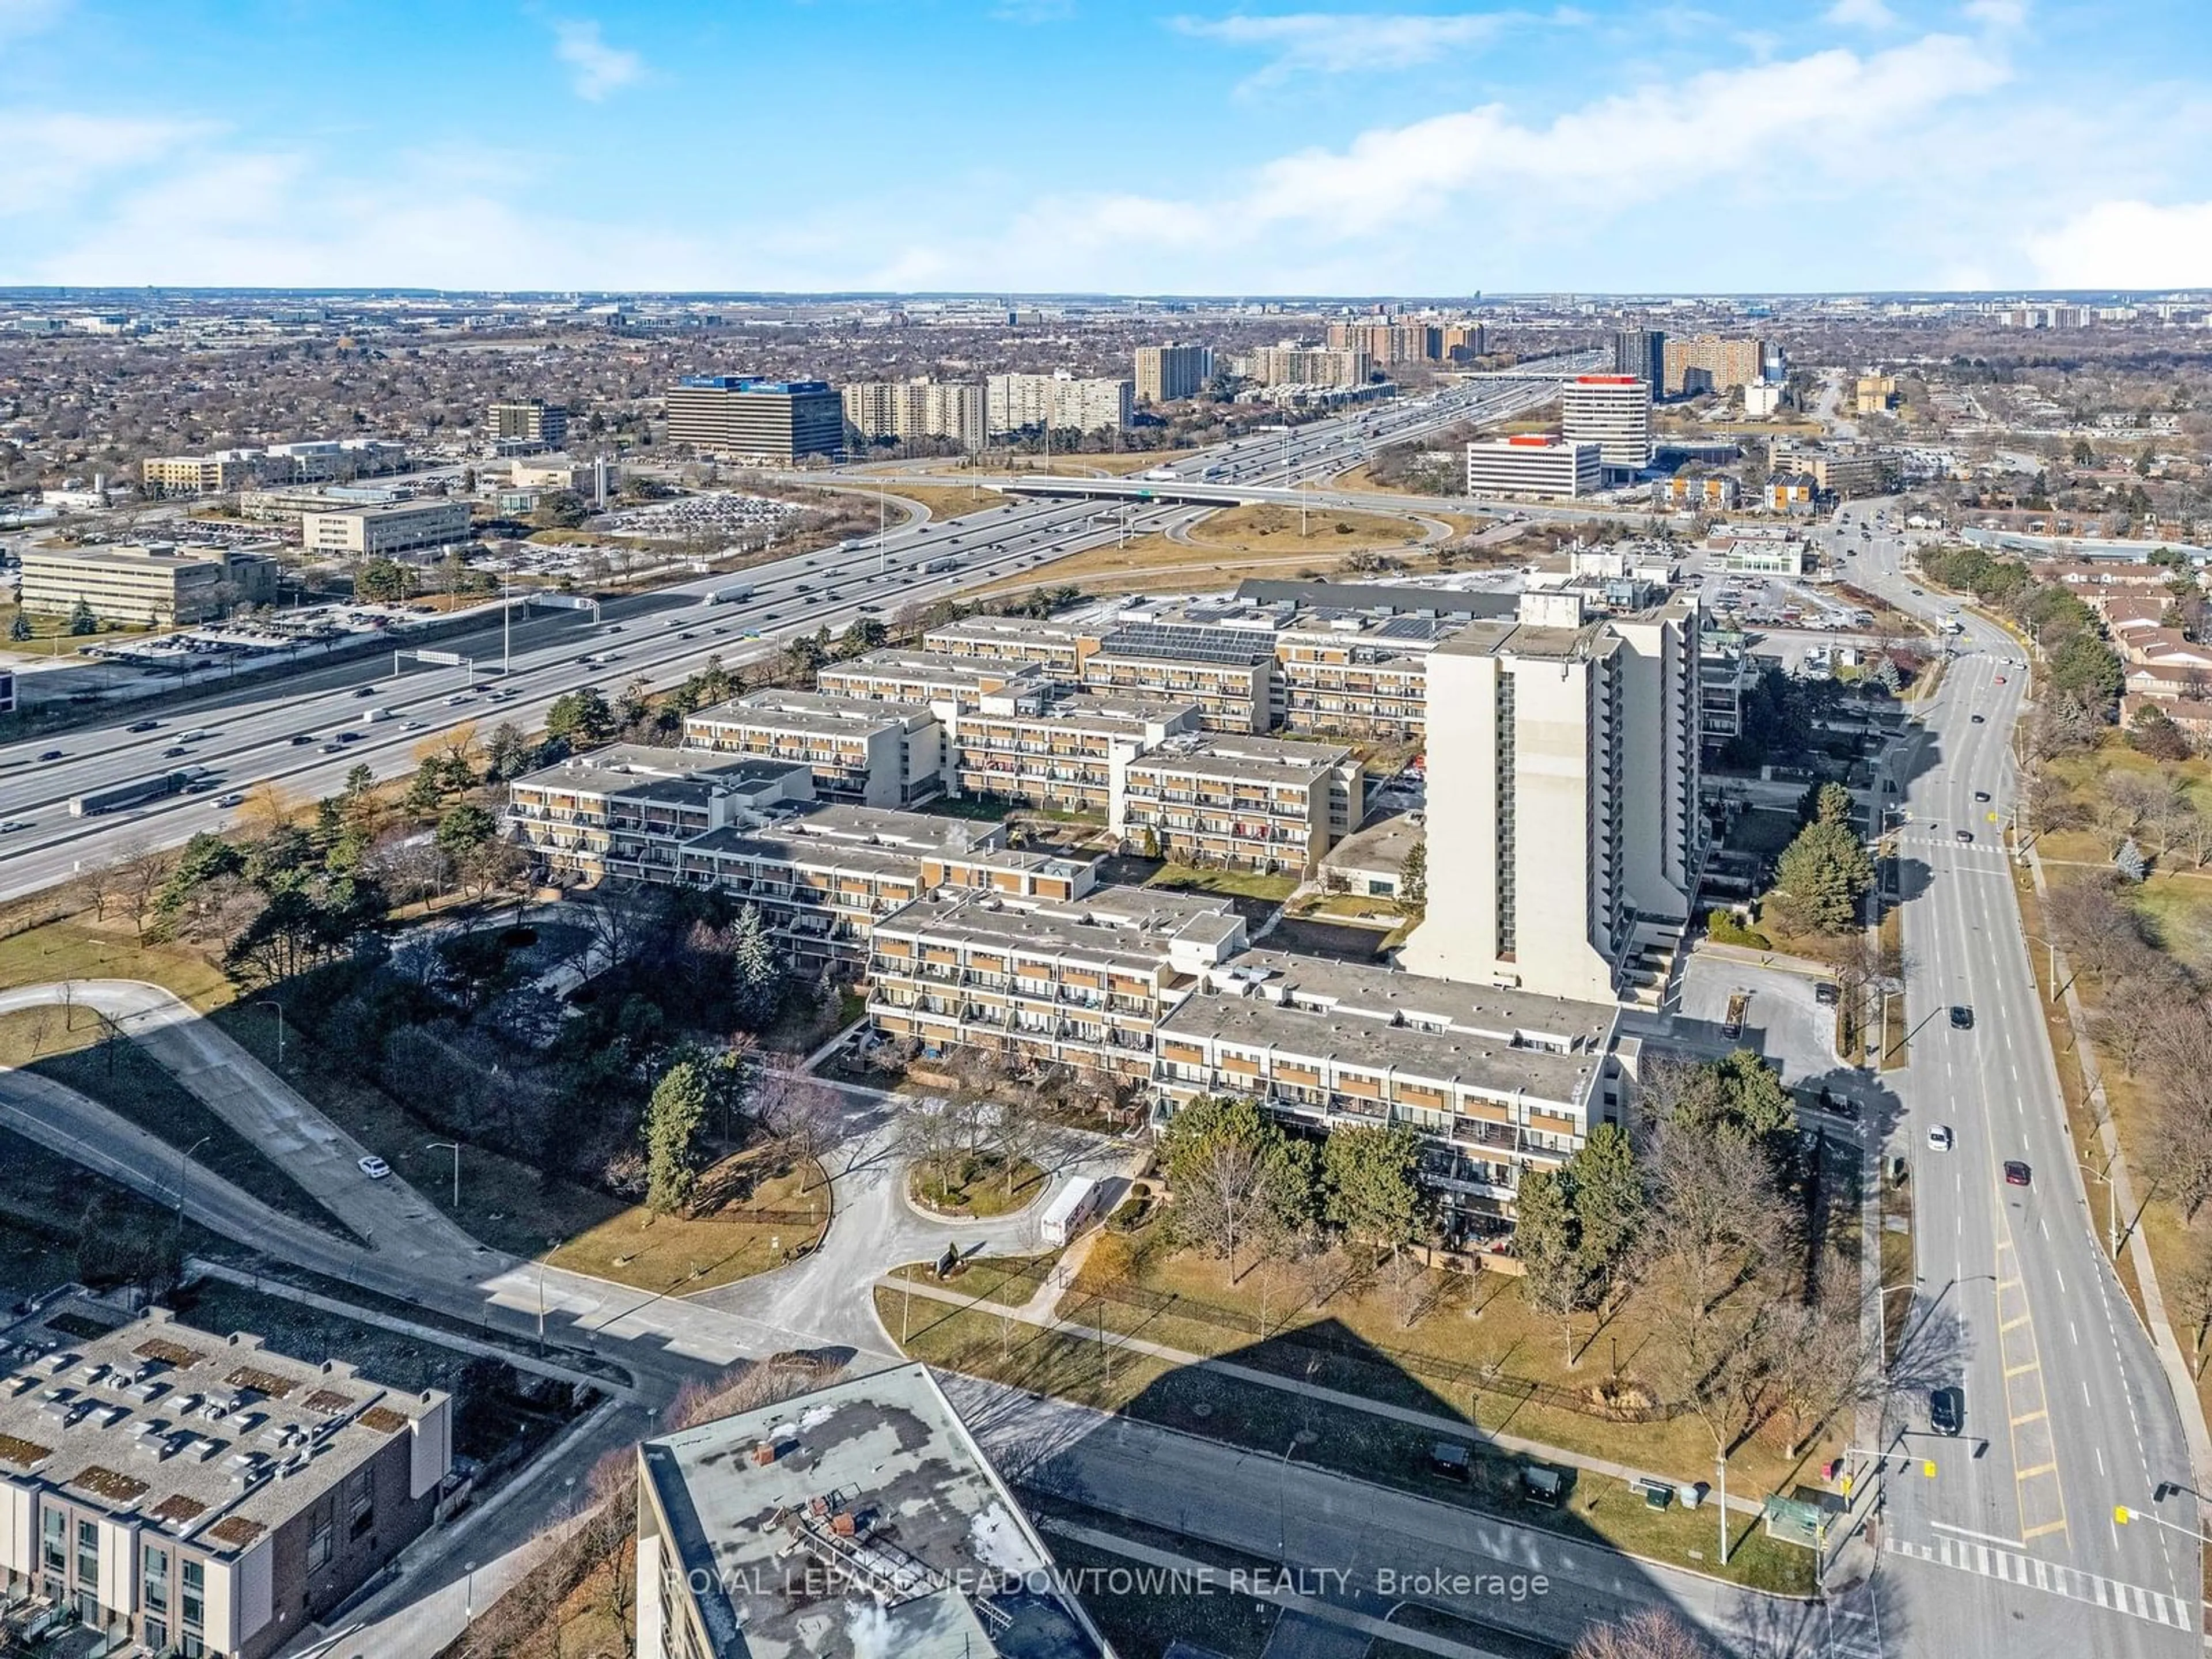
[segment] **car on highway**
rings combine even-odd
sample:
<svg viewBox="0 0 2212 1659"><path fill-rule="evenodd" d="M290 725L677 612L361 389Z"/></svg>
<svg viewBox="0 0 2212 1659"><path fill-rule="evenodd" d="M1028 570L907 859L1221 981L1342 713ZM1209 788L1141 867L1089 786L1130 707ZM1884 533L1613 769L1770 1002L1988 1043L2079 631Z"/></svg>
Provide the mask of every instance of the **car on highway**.
<svg viewBox="0 0 2212 1659"><path fill-rule="evenodd" d="M335 742L320 744L318 752L325 755L334 755L344 752L343 744Z"/></svg>
<svg viewBox="0 0 2212 1659"><path fill-rule="evenodd" d="M1980 725L1985 723L1985 716L1977 712L1970 716L1971 723Z"/></svg>
<svg viewBox="0 0 2212 1659"><path fill-rule="evenodd" d="M179 741L187 743L208 740L217 735L214 731L207 729L195 729L184 732Z"/></svg>
<svg viewBox="0 0 2212 1659"><path fill-rule="evenodd" d="M1974 839L1972 832L1963 829L1954 830L1954 839L1959 842L1964 844L1971 844Z"/></svg>
<svg viewBox="0 0 2212 1659"><path fill-rule="evenodd" d="M14 833L32 828L31 821L17 819L0 820L0 834Z"/></svg>
<svg viewBox="0 0 2212 1659"><path fill-rule="evenodd" d="M1954 1437L1961 1432L1963 1415L1962 1391L1950 1387L1940 1387L1931 1390L1929 1402L1930 1427L1935 1433Z"/></svg>
<svg viewBox="0 0 2212 1659"><path fill-rule="evenodd" d="M158 729L161 723L159 720L147 719L131 724L126 727L127 732L133 733L140 733Z"/></svg>
<svg viewBox="0 0 2212 1659"><path fill-rule="evenodd" d="M357 699L375 696L378 693L378 688L373 684L364 684L355 688L351 695Z"/></svg>
<svg viewBox="0 0 2212 1659"><path fill-rule="evenodd" d="M446 698L444 702L446 707L459 707L469 703L472 699L465 694L455 694Z"/></svg>
<svg viewBox="0 0 2212 1659"><path fill-rule="evenodd" d="M341 731L335 734L334 742L340 745L345 745L360 740L362 734L357 731Z"/></svg>
<svg viewBox="0 0 2212 1659"><path fill-rule="evenodd" d="M2032 1185L2032 1172L2029 1165L2024 1161L2014 1159L2005 1161L2002 1166L2004 1184L2025 1188Z"/></svg>
<svg viewBox="0 0 2212 1659"><path fill-rule="evenodd" d="M372 1154L363 1157L356 1162L362 1173L373 1180L381 1180L389 1177L392 1173L391 1166L381 1158Z"/></svg>
<svg viewBox="0 0 2212 1659"><path fill-rule="evenodd" d="M1948 1125L1937 1124L1930 1126L1927 1133L1927 1144L1929 1150L1941 1152L1951 1151L1954 1144L1954 1132Z"/></svg>
<svg viewBox="0 0 2212 1659"><path fill-rule="evenodd" d="M243 793L234 792L218 797L215 803L218 807L233 808L242 805L246 798Z"/></svg>
<svg viewBox="0 0 2212 1659"><path fill-rule="evenodd" d="M36 757L40 763L50 763L61 760L65 757L65 751L57 748L43 751Z"/></svg>
<svg viewBox="0 0 2212 1659"><path fill-rule="evenodd" d="M1953 1005L1949 1011L1949 1022L1954 1030L1972 1030L1974 1024L1974 1016L1971 1006L1964 1005Z"/></svg>
<svg viewBox="0 0 2212 1659"><path fill-rule="evenodd" d="M1978 790L1973 793L1972 798L1976 803L1988 803L1991 798L1989 792Z"/></svg>
<svg viewBox="0 0 2212 1659"><path fill-rule="evenodd" d="M304 746L316 742L316 735L311 732L300 732L293 735L289 740L291 746Z"/></svg>
<svg viewBox="0 0 2212 1659"><path fill-rule="evenodd" d="M172 744L162 750L164 758L173 758L185 756L190 752L186 748L179 744Z"/></svg>
<svg viewBox="0 0 2212 1659"><path fill-rule="evenodd" d="M1994 684L2001 686L2007 683L2006 676L1999 675L1995 678Z"/></svg>
<svg viewBox="0 0 2212 1659"><path fill-rule="evenodd" d="M687 641L694 638L695 635L692 631L685 630L678 632L676 638L680 641Z"/></svg>

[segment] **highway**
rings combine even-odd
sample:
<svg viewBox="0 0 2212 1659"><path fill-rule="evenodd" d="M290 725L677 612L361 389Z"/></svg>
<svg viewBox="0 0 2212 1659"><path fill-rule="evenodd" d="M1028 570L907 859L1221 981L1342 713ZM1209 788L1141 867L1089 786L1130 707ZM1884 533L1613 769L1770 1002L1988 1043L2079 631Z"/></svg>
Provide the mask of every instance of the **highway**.
<svg viewBox="0 0 2212 1659"><path fill-rule="evenodd" d="M36 891L89 867L224 826L235 811L217 803L266 782L300 799L336 793L352 768L366 763L380 781L412 771L420 745L466 722L537 728L556 696L591 684L611 694L638 679L657 689L679 682L717 654L732 667L774 653L791 637L895 611L1110 541L1124 532L1164 528L1194 509L1160 503L1107 518L1095 502L1013 500L999 507L952 520L919 521L882 536L605 604L595 622L581 612L516 613L510 674L486 677L503 649L495 614L482 634L438 644L471 660L463 666L410 665L395 676L389 659L319 668L148 716L121 707L100 725L0 746L0 819L27 824L0 839L0 901ZM1280 433L1255 435L1164 465L1160 471L1193 480L1211 468L1234 468L1256 488L1334 477L1374 450L1469 419L1502 419L1545 400L1542 383L1470 380L1431 398L1373 407ZM88 817L70 816L69 800L88 792L186 767L206 768L217 780L216 789ZM750 584L749 599L708 606L705 595ZM1562 374L1590 361L1587 354L1559 361Z"/></svg>
<svg viewBox="0 0 2212 1659"><path fill-rule="evenodd" d="M1885 1154L1906 1158L1914 1212L1915 1287L1885 1300L1891 1328L1905 1330L1883 1425L1887 1449L1910 1455L1887 1475L1881 1616L1891 1653L2167 1656L2200 1650L2197 1505L2185 1492L2153 1505L2159 1482L2189 1482L2191 1464L2178 1409L2151 1343L2109 1265L2074 1153L2002 833L2015 796L2013 731L2029 679L2016 641L1966 612L1954 659L1885 763L1907 818L1899 830L1910 1064L1885 1076L1902 1106L1887 1129ZM1849 538L1855 580L1927 618L1948 615L1951 601L1919 590L1903 569L1906 543L1858 532L1879 503L1847 507L1829 534ZM1937 1385L1963 1390L1963 1431L1956 1438L1931 1431L1929 1390ZM2121 1504L2169 1523L2115 1524ZM2028 1185L2008 1183L2007 1161L2027 1165ZM1948 1151L1930 1146L1936 1126L1953 1132Z"/></svg>

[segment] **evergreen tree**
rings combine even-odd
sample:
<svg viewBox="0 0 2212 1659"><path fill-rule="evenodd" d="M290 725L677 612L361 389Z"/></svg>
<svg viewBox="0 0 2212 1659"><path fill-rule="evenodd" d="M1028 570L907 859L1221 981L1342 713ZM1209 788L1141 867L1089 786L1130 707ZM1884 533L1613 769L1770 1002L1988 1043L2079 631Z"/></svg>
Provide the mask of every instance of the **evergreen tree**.
<svg viewBox="0 0 2212 1659"><path fill-rule="evenodd" d="M80 596L70 611L67 621L67 632L74 637L95 634L100 630L98 618L88 601Z"/></svg>
<svg viewBox="0 0 2212 1659"><path fill-rule="evenodd" d="M647 1206L658 1213L673 1213L687 1206L695 1194L702 1158L700 1138L707 1117L710 1091L698 1065L686 1059L670 1067L656 1085L648 1103L642 1130L647 1153Z"/></svg>
<svg viewBox="0 0 2212 1659"><path fill-rule="evenodd" d="M2133 838L2130 836L2122 845L2114 857L2114 864L2121 876L2130 882L2140 883L2146 879L2148 870L2147 860Z"/></svg>
<svg viewBox="0 0 2212 1659"><path fill-rule="evenodd" d="M1425 1206L1417 1177L1420 1152L1419 1136L1407 1125L1342 1127L1332 1132L1322 1147L1326 1218L1355 1239L1395 1252L1418 1240L1425 1225Z"/></svg>
<svg viewBox="0 0 2212 1659"><path fill-rule="evenodd" d="M19 610L12 618L9 626L9 638L13 641L21 643L33 638L33 628L27 616Z"/></svg>
<svg viewBox="0 0 2212 1659"><path fill-rule="evenodd" d="M1834 817L1825 790L1813 821L1799 832L1778 860L1775 889L1768 902L1779 905L1781 918L1795 931L1840 934L1857 925L1859 899L1875 884L1875 866L1849 820L1850 797L1838 788L1842 817Z"/></svg>
<svg viewBox="0 0 2212 1659"><path fill-rule="evenodd" d="M773 1020L780 1007L784 992L784 977L774 942L757 908L749 904L740 911L735 922L732 958L737 1022L746 1030L759 1030Z"/></svg>
<svg viewBox="0 0 2212 1659"><path fill-rule="evenodd" d="M1416 842L1408 851L1401 870L1399 885L1399 897L1407 907L1418 909L1425 907L1426 896L1426 852L1425 841Z"/></svg>
<svg viewBox="0 0 2212 1659"><path fill-rule="evenodd" d="M1610 1285L1640 1230L1645 1208L1642 1181L1627 1133L1616 1124L1601 1123L1594 1127L1585 1142L1565 1165L1578 1234L1578 1245L1587 1267Z"/></svg>

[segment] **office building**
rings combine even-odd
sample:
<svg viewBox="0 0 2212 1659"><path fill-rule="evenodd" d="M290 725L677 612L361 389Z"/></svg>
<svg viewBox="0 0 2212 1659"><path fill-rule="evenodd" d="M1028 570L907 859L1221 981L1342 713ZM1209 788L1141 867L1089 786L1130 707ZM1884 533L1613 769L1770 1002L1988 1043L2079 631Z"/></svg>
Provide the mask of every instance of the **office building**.
<svg viewBox="0 0 2212 1659"><path fill-rule="evenodd" d="M1754 381L1740 388L1743 413L1747 419L1766 419L1776 414L1779 410L1784 388L1778 384ZM1709 376L1704 384L1696 389L1711 390ZM1705 371L1693 371L1700 375Z"/></svg>
<svg viewBox="0 0 2212 1659"><path fill-rule="evenodd" d="M1620 1120L1626 1081L1614 1051L1619 1005L1458 983L1390 969L1254 948L1203 974L1199 989L1164 1019L1158 1034L1159 1090L1177 1105L1205 1095L1247 1098L1290 1127L1318 1138L1345 1127L1407 1126L1420 1137L1419 1178L1433 1199L1445 1237L1455 1246L1486 1243L1507 1230L1521 1181L1530 1170L1555 1170L1582 1146L1594 1123Z"/></svg>
<svg viewBox="0 0 2212 1659"><path fill-rule="evenodd" d="M495 441L513 444L530 444L556 451L565 443L569 416L565 407L535 399L493 403L488 411L489 434Z"/></svg>
<svg viewBox="0 0 2212 1659"><path fill-rule="evenodd" d="M1306 386L1327 387L1358 387L1368 382L1374 368L1373 361L1365 351L1288 343L1254 349L1245 360L1245 376L1264 386Z"/></svg>
<svg viewBox="0 0 2212 1659"><path fill-rule="evenodd" d="M103 1650L261 1659L287 1647L368 1583L433 1522L451 1465L452 1406L442 1392L398 1390L361 1375L340 1358L308 1364L269 1351L252 1334L220 1336L178 1324L159 1308L132 1318L95 1299L72 1296L49 1302L5 1331L9 1370L0 1385L0 1586L9 1599L37 1597L72 1613Z"/></svg>
<svg viewBox="0 0 2212 1659"><path fill-rule="evenodd" d="M1894 376L1877 374L1864 374L1856 377L1854 383L1854 406L1856 415L1867 416L1886 412L1897 403L1898 387Z"/></svg>
<svg viewBox="0 0 2212 1659"><path fill-rule="evenodd" d="M605 493L619 489L621 476L618 465L603 459L580 460L566 455L549 455L538 459L517 459L509 465L508 482L516 489L549 489L574 493L589 503L599 504Z"/></svg>
<svg viewBox="0 0 2212 1659"><path fill-rule="evenodd" d="M1613 373L1643 380L1653 388L1665 385L1667 336L1662 330L1638 328L1626 328L1615 331L1612 337Z"/></svg>
<svg viewBox="0 0 2212 1659"><path fill-rule="evenodd" d="M845 421L865 439L908 441L927 438L954 440L970 451L981 448L987 434L985 388L981 382L941 382L919 377L908 380L863 382L847 385L841 389Z"/></svg>
<svg viewBox="0 0 2212 1659"><path fill-rule="evenodd" d="M1131 380L1103 378L1079 379L1062 369L1051 374L1010 374L988 376L985 383L987 424L991 434L1003 434L1045 430L1087 432L1125 429L1133 420L1134 389Z"/></svg>
<svg viewBox="0 0 2212 1659"><path fill-rule="evenodd" d="M829 696L810 691L763 690L685 716L684 746L709 752L805 763L812 769L816 793L824 799L875 807L910 807L945 792L951 773L945 731L936 714L927 706Z"/></svg>
<svg viewBox="0 0 2212 1659"><path fill-rule="evenodd" d="M1205 345L1170 343L1137 348L1134 356L1134 389L1137 400L1154 405L1196 397L1213 374L1213 351Z"/></svg>
<svg viewBox="0 0 2212 1659"><path fill-rule="evenodd" d="M1822 495L1847 498L1881 494L1891 486L1897 471L1893 456L1874 451L1835 452L1800 449L1789 457L1791 465L1812 476L1816 490Z"/></svg>
<svg viewBox="0 0 2212 1659"><path fill-rule="evenodd" d="M404 499L398 489L385 487L321 484L245 490L239 495L237 510L240 517L252 522L286 523L296 527L306 513L393 504Z"/></svg>
<svg viewBox="0 0 2212 1659"><path fill-rule="evenodd" d="M350 438L343 440L309 441L271 446L258 453L256 461L257 475L273 484L299 484L348 480L362 477L404 471L411 462L405 445L374 438Z"/></svg>
<svg viewBox="0 0 2212 1659"><path fill-rule="evenodd" d="M218 546L189 547L159 543L59 548L26 546L20 555L19 605L28 613L65 616L84 603L104 625L156 627L188 625L228 614L237 608L270 602L276 598L278 571L273 556Z"/></svg>
<svg viewBox="0 0 2212 1659"><path fill-rule="evenodd" d="M1599 444L1543 434L1516 434L1507 437L1473 441L1467 445L1468 489L1469 495L1516 495L1549 497L1574 497L1595 493L1602 486L1602 465Z"/></svg>
<svg viewBox="0 0 2212 1659"><path fill-rule="evenodd" d="M306 553L359 559L454 545L469 540L471 531L470 508L462 501L412 501L384 505L345 507L304 513L301 516L302 550Z"/></svg>
<svg viewBox="0 0 2212 1659"><path fill-rule="evenodd" d="M835 1382L785 1402L723 1417L640 1443L635 1565L637 1659L1105 1659L1107 1645L1079 1602L1066 1591L1046 1545L922 1365L908 1364Z"/></svg>
<svg viewBox="0 0 2212 1659"><path fill-rule="evenodd" d="M841 396L823 380L780 380L739 375L696 375L684 377L665 393L666 442L721 459L787 465L807 455L837 458L843 453L844 410Z"/></svg>
<svg viewBox="0 0 2212 1659"><path fill-rule="evenodd" d="M1345 746L1243 735L1173 738L1126 763L1111 826L1127 842L1139 845L1146 854L1205 867L1249 869L1265 873L1313 874L1331 845L1352 832L1364 814L1362 763Z"/></svg>
<svg viewBox="0 0 2212 1659"><path fill-rule="evenodd" d="M1760 338L1729 338L1705 333L1695 337L1666 338L1663 346L1663 390L1672 396L1703 389L1723 392L1754 384L1765 378L1768 343ZM1693 381L1686 378L1694 374L1704 378Z"/></svg>
<svg viewBox="0 0 2212 1659"><path fill-rule="evenodd" d="M1571 442L1587 441L1598 444L1601 465L1609 471L1637 474L1650 465L1652 455L1652 404L1650 382L1627 374L1574 376L1562 384L1562 436Z"/></svg>
<svg viewBox="0 0 2212 1659"><path fill-rule="evenodd" d="M1224 896L1101 885L1073 905L1043 905L957 895L927 896L878 922L873 931L869 1012L878 1029L929 1059L968 1048L1000 1052L1018 1063L1096 1070L1139 1085L1153 1078L1157 1025L1197 987L1199 975L1245 947L1246 924Z"/></svg>
<svg viewBox="0 0 2212 1659"><path fill-rule="evenodd" d="M1644 990L1633 957L1686 921L1700 842L1697 817L1698 677L1695 605L1677 599L1643 616L1575 625L1571 593L1524 598L1523 613L1546 621L1476 623L1429 654L1429 696L1455 718L1431 723L1427 736L1428 903L1425 921L1401 953L1408 969L1465 982L1511 986L1552 996L1608 1001L1632 984Z"/></svg>
<svg viewBox="0 0 2212 1659"><path fill-rule="evenodd" d="M220 452L204 456L174 456L148 459L142 463L142 489L150 498L211 495L242 489L256 480L258 452L242 449Z"/></svg>

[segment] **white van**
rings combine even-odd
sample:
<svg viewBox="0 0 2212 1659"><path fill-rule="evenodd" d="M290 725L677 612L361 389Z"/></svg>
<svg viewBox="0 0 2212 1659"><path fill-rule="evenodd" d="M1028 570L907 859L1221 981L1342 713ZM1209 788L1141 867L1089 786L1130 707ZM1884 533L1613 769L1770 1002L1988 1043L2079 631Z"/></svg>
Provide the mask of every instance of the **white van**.
<svg viewBox="0 0 2212 1659"><path fill-rule="evenodd" d="M1077 1177L1060 1191L1047 1207L1040 1224L1041 1239L1048 1247L1064 1247L1084 1231L1105 1194L1100 1182L1091 1177Z"/></svg>

